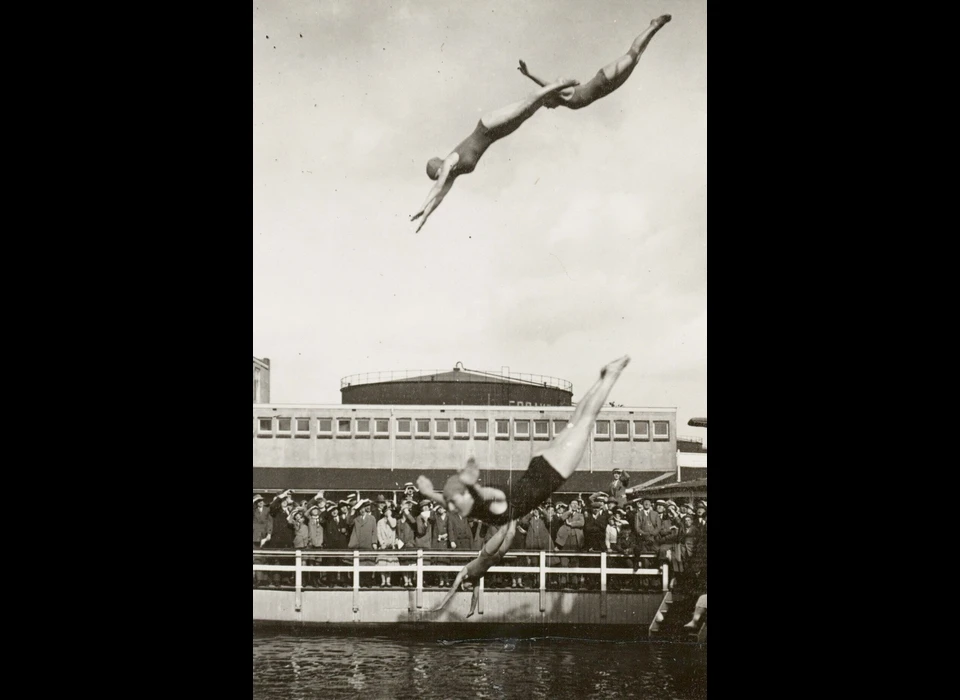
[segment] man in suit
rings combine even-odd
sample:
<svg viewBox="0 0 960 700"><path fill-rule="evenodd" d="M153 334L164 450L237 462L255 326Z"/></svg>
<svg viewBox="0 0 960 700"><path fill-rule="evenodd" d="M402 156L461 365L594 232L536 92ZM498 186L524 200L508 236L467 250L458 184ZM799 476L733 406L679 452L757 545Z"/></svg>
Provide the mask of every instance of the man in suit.
<svg viewBox="0 0 960 700"><path fill-rule="evenodd" d="M352 511L357 513L354 519L351 535L348 545L349 549L368 550L373 550L377 539L377 520L372 514L372 502L368 499L361 499ZM373 573L366 573L361 575L361 580L372 587L375 578ZM361 558L360 563L365 566L375 564L375 558Z"/></svg>
<svg viewBox="0 0 960 700"><path fill-rule="evenodd" d="M661 527L661 519L658 513L652 509L652 504L650 498L644 498L642 501L642 507L637 511L634 521L634 530L640 541L640 545L643 553L656 553L658 550L658 534Z"/></svg>

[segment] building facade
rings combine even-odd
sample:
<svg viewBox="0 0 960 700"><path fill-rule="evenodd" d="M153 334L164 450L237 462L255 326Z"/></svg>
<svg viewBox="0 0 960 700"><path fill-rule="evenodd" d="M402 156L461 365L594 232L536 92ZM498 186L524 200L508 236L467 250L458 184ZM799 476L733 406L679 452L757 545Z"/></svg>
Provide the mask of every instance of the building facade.
<svg viewBox="0 0 960 700"><path fill-rule="evenodd" d="M282 405L254 405L252 429L254 488L259 491L277 491L288 488L304 491L323 489L395 491L424 473L438 487L472 456L481 467L481 483L508 490L512 481L525 471L531 458L564 428L575 409L568 407L373 405ZM576 473L562 488L561 492L590 492L608 489L614 467L630 473L632 486L661 481L677 475L676 409L619 407L603 409Z"/></svg>
<svg viewBox="0 0 960 700"><path fill-rule="evenodd" d="M268 404L270 401L270 362L269 358L258 358L253 356L253 404Z"/></svg>

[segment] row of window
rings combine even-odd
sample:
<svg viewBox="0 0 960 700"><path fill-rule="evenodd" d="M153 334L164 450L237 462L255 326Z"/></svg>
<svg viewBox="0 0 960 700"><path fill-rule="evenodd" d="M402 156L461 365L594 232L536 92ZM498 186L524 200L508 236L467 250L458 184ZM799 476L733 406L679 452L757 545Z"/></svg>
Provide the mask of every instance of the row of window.
<svg viewBox="0 0 960 700"><path fill-rule="evenodd" d="M311 421L316 420L317 438L388 438L392 435L397 438L434 439L488 439L490 425L488 419L446 418L379 418L375 419L361 418L308 418L262 417L257 419L257 437L289 437L306 439L311 437ZM624 440L644 441L655 440L670 440L669 421L653 421L653 430L651 435L651 420L597 420L594 429L594 439L601 440ZM494 419L494 439L524 439L547 440L559 434L567 426L568 420Z"/></svg>

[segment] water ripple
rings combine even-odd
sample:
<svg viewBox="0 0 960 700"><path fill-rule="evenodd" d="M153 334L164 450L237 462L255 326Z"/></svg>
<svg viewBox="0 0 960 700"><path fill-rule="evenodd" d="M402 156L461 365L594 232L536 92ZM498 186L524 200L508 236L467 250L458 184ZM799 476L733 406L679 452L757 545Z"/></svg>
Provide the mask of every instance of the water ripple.
<svg viewBox="0 0 960 700"><path fill-rule="evenodd" d="M355 698L360 693L367 700L382 698L413 698L417 700L515 697L557 700L569 697L585 699L703 700L706 696L706 655L702 649L666 645L549 638L439 641L380 637L314 636L255 634L253 641L253 694L254 700Z"/></svg>

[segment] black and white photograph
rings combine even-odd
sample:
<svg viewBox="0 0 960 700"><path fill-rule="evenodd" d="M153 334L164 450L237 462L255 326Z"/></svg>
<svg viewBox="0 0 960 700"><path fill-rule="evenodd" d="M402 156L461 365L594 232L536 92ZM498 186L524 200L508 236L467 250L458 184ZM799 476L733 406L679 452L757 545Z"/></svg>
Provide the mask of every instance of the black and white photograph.
<svg viewBox="0 0 960 700"><path fill-rule="evenodd" d="M707 690L707 0L253 0L253 698L498 698L702 700Z"/></svg>

